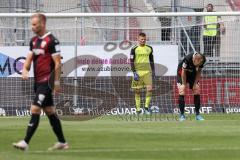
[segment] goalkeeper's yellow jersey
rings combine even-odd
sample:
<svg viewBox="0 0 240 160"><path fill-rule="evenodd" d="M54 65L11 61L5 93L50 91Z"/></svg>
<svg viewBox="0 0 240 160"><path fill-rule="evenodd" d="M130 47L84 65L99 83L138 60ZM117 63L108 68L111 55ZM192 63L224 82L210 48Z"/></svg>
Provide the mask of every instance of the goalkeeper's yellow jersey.
<svg viewBox="0 0 240 160"><path fill-rule="evenodd" d="M151 65L151 63L155 63L153 61L153 51L152 47L148 45L143 45L145 46L136 46L132 48L130 58L133 63L132 66L132 70L137 72L139 76L143 76L144 75L152 72Z"/></svg>

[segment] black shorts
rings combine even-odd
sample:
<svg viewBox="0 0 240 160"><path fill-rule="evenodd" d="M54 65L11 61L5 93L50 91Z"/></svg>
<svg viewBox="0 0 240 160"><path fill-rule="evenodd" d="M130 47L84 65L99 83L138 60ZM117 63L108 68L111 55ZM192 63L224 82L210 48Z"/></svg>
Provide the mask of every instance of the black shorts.
<svg viewBox="0 0 240 160"><path fill-rule="evenodd" d="M189 88L192 89L193 89L193 87L196 77L196 75L194 74L191 75L190 73L188 76L187 74L187 78L186 82L189 84ZM178 74L177 77L177 82L178 84L182 84L182 80L181 75Z"/></svg>
<svg viewBox="0 0 240 160"><path fill-rule="evenodd" d="M53 106L53 101L52 90L48 83L35 83L34 87L35 95L34 102L33 100L33 105L34 105L44 108L44 107Z"/></svg>

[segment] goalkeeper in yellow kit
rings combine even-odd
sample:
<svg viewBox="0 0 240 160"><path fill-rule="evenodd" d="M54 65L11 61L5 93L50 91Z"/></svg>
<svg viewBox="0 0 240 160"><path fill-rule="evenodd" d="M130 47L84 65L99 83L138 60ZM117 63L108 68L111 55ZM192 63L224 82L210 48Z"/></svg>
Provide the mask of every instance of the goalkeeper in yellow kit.
<svg viewBox="0 0 240 160"><path fill-rule="evenodd" d="M152 80L155 75L154 63L153 54L153 50L151 46L147 45L146 44L146 34L141 32L138 36L138 45L134 46L131 50L130 57L131 64L131 68L133 72L132 88L135 90L135 102L136 108L138 115L141 111L141 103L140 90L144 88L146 88L146 96L144 110L145 114L150 114L151 112L149 108L150 103L152 95Z"/></svg>

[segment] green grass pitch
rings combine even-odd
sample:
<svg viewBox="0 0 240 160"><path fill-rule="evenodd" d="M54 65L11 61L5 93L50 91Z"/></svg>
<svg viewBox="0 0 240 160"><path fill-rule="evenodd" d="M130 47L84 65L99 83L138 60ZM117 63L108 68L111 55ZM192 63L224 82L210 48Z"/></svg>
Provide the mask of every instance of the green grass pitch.
<svg viewBox="0 0 240 160"><path fill-rule="evenodd" d="M23 152L12 147L12 143L22 139L25 134L25 129L28 122L29 118L0 117L0 160L89 160L238 160L240 157L240 115L235 114L229 115L218 115L209 115L205 116L206 120L202 122L198 122L193 119L183 122L173 121L127 121L112 117L104 117L86 121L62 121L64 132L67 139L70 145L70 149L63 151L47 151L47 148L54 144L56 140L46 117L41 117L40 125L32 140L28 152Z"/></svg>

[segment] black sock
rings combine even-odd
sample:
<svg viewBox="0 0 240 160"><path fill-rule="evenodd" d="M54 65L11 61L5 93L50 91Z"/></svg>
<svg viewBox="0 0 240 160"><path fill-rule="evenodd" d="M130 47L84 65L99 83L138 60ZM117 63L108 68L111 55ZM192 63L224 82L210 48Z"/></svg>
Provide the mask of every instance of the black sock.
<svg viewBox="0 0 240 160"><path fill-rule="evenodd" d="M30 121L27 128L26 135L24 139L26 143L30 143L29 142L31 139L37 128L39 123L40 115L38 114L32 114Z"/></svg>
<svg viewBox="0 0 240 160"><path fill-rule="evenodd" d="M59 142L64 143L66 142L63 134L61 123L59 119L56 114L51 114L53 115L49 115L48 117L53 130L58 139Z"/></svg>
<svg viewBox="0 0 240 160"><path fill-rule="evenodd" d="M185 104L184 95L179 95L179 100L178 98L180 112L182 114L184 114L185 110Z"/></svg>
<svg viewBox="0 0 240 160"><path fill-rule="evenodd" d="M195 109L196 115L199 115L200 113L200 95L194 95L194 99Z"/></svg>
<svg viewBox="0 0 240 160"><path fill-rule="evenodd" d="M144 111L145 110L149 111L149 108L148 107L144 107Z"/></svg>

